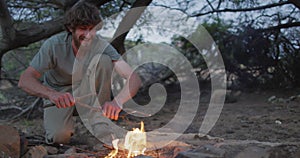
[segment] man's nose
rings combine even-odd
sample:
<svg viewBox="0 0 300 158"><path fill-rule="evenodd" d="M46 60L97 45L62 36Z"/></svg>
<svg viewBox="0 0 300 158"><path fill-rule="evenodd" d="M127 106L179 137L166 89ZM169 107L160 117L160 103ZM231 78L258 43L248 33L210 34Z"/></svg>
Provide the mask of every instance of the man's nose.
<svg viewBox="0 0 300 158"><path fill-rule="evenodd" d="M85 36L88 37L91 35L91 34L90 30L85 30L84 33Z"/></svg>

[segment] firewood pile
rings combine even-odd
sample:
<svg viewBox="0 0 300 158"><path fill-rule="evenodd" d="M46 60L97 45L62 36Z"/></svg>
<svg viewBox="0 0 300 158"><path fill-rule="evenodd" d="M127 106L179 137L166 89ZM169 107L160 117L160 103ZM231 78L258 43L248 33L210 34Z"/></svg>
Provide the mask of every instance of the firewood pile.
<svg viewBox="0 0 300 158"><path fill-rule="evenodd" d="M0 143L0 157L25 158L86 158L100 158L107 157L115 149L111 146L102 144L102 147L96 149L98 150L88 148L87 146L81 147L77 147L80 146L76 144L70 145L50 146L45 144L42 140L38 143L36 139L24 139L24 137L20 136L18 132L15 128L9 126L1 125L0 130L1 133L8 133L6 134L1 134ZM179 152L187 150L191 147L187 145L183 145L181 146L177 144L185 144L177 142L169 145L162 148L149 151L145 151L144 155L139 155L135 157L152 158L159 157L168 158L175 157ZM126 150L119 149L117 155L112 158L124 158L128 156L128 151Z"/></svg>
<svg viewBox="0 0 300 158"><path fill-rule="evenodd" d="M105 157L109 158L108 156L111 151L113 151L114 150L107 149L103 149L103 150L95 152L88 151L80 153L69 153L61 154L47 155L47 153L43 153L46 154L42 157L45 158L71 158L69 157L76 158L101 158ZM146 151L144 155L139 155L134 157L137 158L155 158L159 157L164 158L169 158L176 157L180 151L183 151L183 148L179 147L168 147L170 146L159 149L150 151ZM112 158L126 158L128 155L128 151L124 150L119 150L117 155ZM80 152L80 151L81 150L77 151Z"/></svg>
<svg viewBox="0 0 300 158"><path fill-rule="evenodd" d="M254 157L278 158L283 157L288 157L295 158L300 156L300 142L289 142L281 143L263 142L255 140L226 140L206 135L192 134L184 134L175 141L161 148L147 151L142 155L135 156L134 158L183 158L220 157L225 158L236 157L243 157L251 155ZM56 147L43 144L29 145L33 143L28 140L27 150L23 150L27 141L19 141L23 139L13 127L1 125L0 128L0 157L3 158L57 158L110 158L108 156L110 152L114 151L113 147L102 144L97 150L75 144L71 145L65 145ZM112 158L124 158L128 156L128 151L124 150L119 150L117 155Z"/></svg>

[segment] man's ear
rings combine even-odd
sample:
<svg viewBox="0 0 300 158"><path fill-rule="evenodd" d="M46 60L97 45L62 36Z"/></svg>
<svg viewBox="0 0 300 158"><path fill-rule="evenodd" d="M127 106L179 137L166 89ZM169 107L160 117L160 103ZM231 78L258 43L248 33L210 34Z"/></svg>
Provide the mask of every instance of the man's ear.
<svg viewBox="0 0 300 158"><path fill-rule="evenodd" d="M66 26L65 24L65 27L67 31L68 32L72 33L73 31L73 30L70 26Z"/></svg>
<svg viewBox="0 0 300 158"><path fill-rule="evenodd" d="M103 25L103 22L102 21L96 25L96 30L98 30L102 29Z"/></svg>

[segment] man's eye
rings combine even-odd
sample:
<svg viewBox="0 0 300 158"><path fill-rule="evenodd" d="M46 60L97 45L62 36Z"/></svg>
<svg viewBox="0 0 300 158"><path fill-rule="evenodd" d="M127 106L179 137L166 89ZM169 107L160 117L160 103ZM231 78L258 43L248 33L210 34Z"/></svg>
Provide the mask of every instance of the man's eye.
<svg viewBox="0 0 300 158"><path fill-rule="evenodd" d="M84 27L78 29L82 30L88 30L88 28L82 28Z"/></svg>

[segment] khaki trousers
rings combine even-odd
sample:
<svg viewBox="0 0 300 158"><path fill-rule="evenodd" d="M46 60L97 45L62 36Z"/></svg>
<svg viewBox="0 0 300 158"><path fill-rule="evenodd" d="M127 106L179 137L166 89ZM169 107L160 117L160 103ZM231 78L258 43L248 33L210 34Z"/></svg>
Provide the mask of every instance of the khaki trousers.
<svg viewBox="0 0 300 158"><path fill-rule="evenodd" d="M68 108L63 108L59 109L54 105L51 106L47 105L44 109L44 126L46 133L46 142L49 144L55 143L64 144L69 143L70 139L74 132L74 121L73 114L75 110L75 106ZM100 105L106 102L111 100L111 78L113 67L112 61L110 57L106 55L102 54L97 63L92 66L89 62L88 70L84 73L83 80L88 81L91 77L90 68L97 70L94 73L95 76L92 78L97 79L92 83L95 88L97 97ZM91 120L93 129L98 130L91 133L96 133L105 137L109 137L112 133L112 132L106 123L102 123L101 119L97 120ZM92 84L90 83L82 83L77 90L80 92L76 94L76 96L83 95L88 95L85 93L94 93L92 92L86 92L86 90L82 90L82 88L86 88ZM94 97L85 97L85 103L91 106L95 106L94 101L90 98ZM94 112L93 115L102 115L102 113L98 112ZM79 111L83 111L80 108L79 110L76 102L76 107L79 114L81 115ZM92 119L98 117L89 117ZM82 113L87 113L86 111Z"/></svg>

